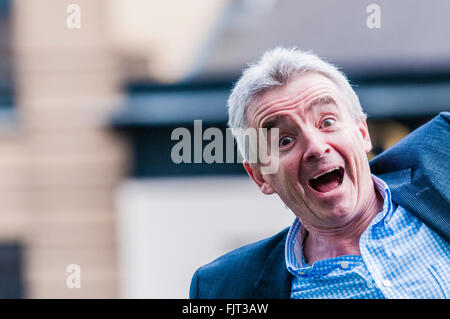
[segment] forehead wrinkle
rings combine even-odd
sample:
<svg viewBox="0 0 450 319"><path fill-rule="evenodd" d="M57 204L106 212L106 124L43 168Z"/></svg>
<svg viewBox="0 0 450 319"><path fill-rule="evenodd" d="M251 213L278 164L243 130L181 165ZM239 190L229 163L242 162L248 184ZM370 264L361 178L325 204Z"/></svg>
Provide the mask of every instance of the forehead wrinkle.
<svg viewBox="0 0 450 319"><path fill-rule="evenodd" d="M275 98L270 100L265 103L261 104L258 108L259 110L263 111L268 108L275 104L280 103L281 105L286 104L287 104L292 100L301 99L301 96L306 94L311 88L301 91L297 94L291 97L281 97Z"/></svg>
<svg viewBox="0 0 450 319"><path fill-rule="evenodd" d="M289 102L293 100L297 100L302 98L300 97L305 94L305 91L302 91L292 97L285 98L287 97L281 97L270 100L265 103L264 103L257 107L254 113L254 117L256 118L260 117L260 114L263 114L274 105L279 104L280 108L287 104L291 104ZM292 109L296 107L296 102L294 102L292 107L290 107L284 108L287 110Z"/></svg>
<svg viewBox="0 0 450 319"><path fill-rule="evenodd" d="M308 113L315 104L316 99L318 103L322 99L330 98L336 103L335 99L332 98L333 92L327 87L322 87L318 88L316 87L312 90L316 92L313 92L309 97L305 98L305 94L307 96L310 90L306 90L294 97L298 97L298 99L292 103L292 105L288 107L283 107L284 103L278 106L283 109L281 109L270 115L274 115L280 112L296 109L303 105L306 105L299 110L302 114ZM258 119L262 120L261 121L260 127L264 125L266 114L270 111L270 107L277 103L276 102L271 104L264 110L259 110L255 112L255 118L258 123Z"/></svg>

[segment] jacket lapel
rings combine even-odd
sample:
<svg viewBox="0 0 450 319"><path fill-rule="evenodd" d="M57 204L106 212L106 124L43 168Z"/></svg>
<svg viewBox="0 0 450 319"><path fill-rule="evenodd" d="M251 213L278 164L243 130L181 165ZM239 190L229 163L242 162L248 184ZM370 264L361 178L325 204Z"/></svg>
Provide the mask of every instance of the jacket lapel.
<svg viewBox="0 0 450 319"><path fill-rule="evenodd" d="M393 201L403 207L416 216L428 226L441 236L447 241L450 241L450 215L448 211L448 200L435 188L433 184L425 174L417 174L416 178L412 178L413 174L411 168L405 169L388 173L377 175L387 183L391 191Z"/></svg>
<svg viewBox="0 0 450 319"><path fill-rule="evenodd" d="M252 294L250 298L261 299L267 298L276 299L289 299L290 297L292 275L288 272L285 261L285 245L287 234L287 230L282 238L272 251L267 260L253 288Z"/></svg>

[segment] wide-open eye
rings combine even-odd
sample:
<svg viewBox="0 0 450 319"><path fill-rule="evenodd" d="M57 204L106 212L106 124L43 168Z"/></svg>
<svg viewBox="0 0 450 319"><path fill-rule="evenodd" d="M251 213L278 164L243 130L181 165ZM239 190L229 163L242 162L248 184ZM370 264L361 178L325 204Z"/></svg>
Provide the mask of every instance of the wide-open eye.
<svg viewBox="0 0 450 319"><path fill-rule="evenodd" d="M286 146L290 144L294 139L291 137L287 136L282 138L281 137L279 144L280 148L282 146Z"/></svg>
<svg viewBox="0 0 450 319"><path fill-rule="evenodd" d="M322 127L324 128L328 128L334 125L335 121L334 119L328 118L329 119L325 119L322 123Z"/></svg>

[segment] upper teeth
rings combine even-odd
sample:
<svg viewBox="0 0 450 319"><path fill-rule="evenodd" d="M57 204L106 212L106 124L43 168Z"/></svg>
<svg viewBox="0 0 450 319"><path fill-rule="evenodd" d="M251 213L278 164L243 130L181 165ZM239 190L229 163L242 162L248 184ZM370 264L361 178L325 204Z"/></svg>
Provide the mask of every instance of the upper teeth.
<svg viewBox="0 0 450 319"><path fill-rule="evenodd" d="M330 169L329 170L314 177L311 179L316 179L321 176L326 174L334 170L339 169L339 167L335 167Z"/></svg>

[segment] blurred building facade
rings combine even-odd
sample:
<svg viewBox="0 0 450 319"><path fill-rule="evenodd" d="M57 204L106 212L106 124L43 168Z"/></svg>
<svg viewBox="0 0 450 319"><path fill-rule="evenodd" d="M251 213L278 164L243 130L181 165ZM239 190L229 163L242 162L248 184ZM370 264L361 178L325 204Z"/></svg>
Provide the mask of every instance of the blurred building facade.
<svg viewBox="0 0 450 319"><path fill-rule="evenodd" d="M70 30L65 23L69 13L65 10L72 1L18 1L11 2L11 48L14 64L14 76L15 104L12 111L15 115L13 123L5 124L0 139L0 203L0 230L1 242L18 242L21 248L23 296L30 298L105 298L118 296L117 279L117 262L113 200L113 190L125 172L126 152L122 141L105 129L105 119L120 102L120 79L116 59L112 53L109 40L105 35L105 1L76 1L82 9L82 28ZM67 267L72 264L78 264L81 268L81 289L69 289L66 282L68 276Z"/></svg>
<svg viewBox="0 0 450 319"><path fill-rule="evenodd" d="M187 298L190 277L196 268L231 249L269 235L289 224L293 218L276 197L262 196L246 176L240 164L199 164L177 165L170 160L170 149L176 142L170 138L174 127L188 127L193 133L193 120L202 119L205 127L218 127L225 133L227 93L244 65L274 45L294 45L310 49L338 64L347 72L369 116L369 126L375 148L372 156L392 145L416 127L441 111L449 109L450 81L450 43L446 41L450 26L447 19L439 18L450 5L443 0L433 7L421 1L397 2L379 1L382 8L382 29L373 31L366 27L367 3L356 0L335 6L334 1L243 0L197 1L90 0L1 0L8 5L8 19L2 19L2 59L13 72L1 71L5 85L0 113L0 277L10 281L9 288L0 291L0 297L55 298L114 298L118 297ZM81 269L81 288L69 288L67 266L77 264ZM73 12L67 9L74 4L80 8L80 28L68 28L67 21ZM416 8L412 14L405 13L404 6Z"/></svg>

